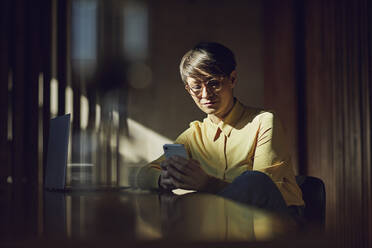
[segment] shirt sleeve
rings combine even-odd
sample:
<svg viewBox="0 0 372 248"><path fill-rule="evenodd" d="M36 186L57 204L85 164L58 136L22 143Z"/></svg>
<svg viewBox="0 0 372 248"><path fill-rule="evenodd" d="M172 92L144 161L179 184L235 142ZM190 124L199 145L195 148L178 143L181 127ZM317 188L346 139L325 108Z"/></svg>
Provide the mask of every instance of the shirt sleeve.
<svg viewBox="0 0 372 248"><path fill-rule="evenodd" d="M269 112L263 112L259 117L259 127L257 131L256 144L254 156L253 166L253 170L257 170L263 172L271 177L274 182L278 183L283 181L288 175L292 174L292 169L290 161L290 155L287 148L286 140L282 126L279 120L273 113Z"/></svg>
<svg viewBox="0 0 372 248"><path fill-rule="evenodd" d="M146 189L158 189L159 187L158 181L161 173L161 167L160 165L165 159L164 153L162 156L148 164L142 167L139 171L136 177L137 179L137 185L139 188ZM187 151L190 155L189 148L187 141L187 136L190 132L190 128L185 131L179 136L178 137L174 143L180 144L184 144Z"/></svg>

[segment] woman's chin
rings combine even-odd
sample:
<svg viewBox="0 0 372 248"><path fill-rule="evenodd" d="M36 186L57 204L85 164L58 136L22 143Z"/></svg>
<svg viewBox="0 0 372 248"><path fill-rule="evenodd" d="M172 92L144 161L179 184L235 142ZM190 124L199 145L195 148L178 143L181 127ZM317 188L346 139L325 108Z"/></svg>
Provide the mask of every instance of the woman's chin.
<svg viewBox="0 0 372 248"><path fill-rule="evenodd" d="M204 107L200 109L204 112L204 113L209 115L213 114L217 112L217 109L212 108L208 108Z"/></svg>

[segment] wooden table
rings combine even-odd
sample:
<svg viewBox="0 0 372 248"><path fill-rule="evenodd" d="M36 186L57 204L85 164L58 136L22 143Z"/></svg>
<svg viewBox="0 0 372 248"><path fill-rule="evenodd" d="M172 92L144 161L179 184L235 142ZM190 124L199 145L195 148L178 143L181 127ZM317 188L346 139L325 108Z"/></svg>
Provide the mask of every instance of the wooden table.
<svg viewBox="0 0 372 248"><path fill-rule="evenodd" d="M43 246L58 245L62 247L67 245L78 246L83 242L92 246L106 244L116 245L124 244L128 247L160 247L175 247L174 244L196 247L201 244L205 247L210 245L214 247L225 244L246 244L262 244L278 240L283 240L297 231L295 223L291 220L251 207L245 206L214 195L194 193L180 195L134 190L126 190L117 192L78 192L70 193L44 192L42 233L23 239L8 237L7 244L17 244L31 246Z"/></svg>
<svg viewBox="0 0 372 248"><path fill-rule="evenodd" d="M193 241L225 241L270 240L287 234L295 229L294 223L290 220L282 218L255 208L242 205L214 195L193 193L183 195L161 194L154 192L128 190L121 192L93 192L62 194L63 193L46 192L44 197L45 229L46 235L80 238L105 237L125 237L138 240L150 240L171 239Z"/></svg>

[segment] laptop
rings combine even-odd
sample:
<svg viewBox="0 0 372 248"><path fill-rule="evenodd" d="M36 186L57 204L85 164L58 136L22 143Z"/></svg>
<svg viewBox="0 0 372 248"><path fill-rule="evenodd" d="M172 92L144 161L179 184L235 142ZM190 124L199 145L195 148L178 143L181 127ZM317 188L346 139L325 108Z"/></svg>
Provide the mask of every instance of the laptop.
<svg viewBox="0 0 372 248"><path fill-rule="evenodd" d="M49 191L60 191L64 192L73 191L116 191L130 188L128 187L122 187L111 185L80 184L68 186L66 184L66 173L68 156L68 152L70 128L70 123L71 115L67 114L62 116L57 117L50 120L50 124L47 155L47 161L46 165L45 174L44 188Z"/></svg>

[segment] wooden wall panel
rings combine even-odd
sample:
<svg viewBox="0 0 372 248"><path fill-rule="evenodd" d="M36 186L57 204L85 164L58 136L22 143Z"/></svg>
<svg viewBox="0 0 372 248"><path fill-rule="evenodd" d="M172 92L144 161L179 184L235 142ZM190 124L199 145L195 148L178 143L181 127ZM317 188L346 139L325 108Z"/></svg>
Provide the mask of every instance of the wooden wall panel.
<svg viewBox="0 0 372 248"><path fill-rule="evenodd" d="M267 0L264 6L265 28L265 102L289 112L297 108L298 146L298 161L306 161L299 164L299 171L308 175L319 177L325 182L327 196L326 229L330 234L335 234L338 247L372 247L372 189L371 158L372 154L371 137L372 66L371 62L372 32L372 2L367 0L346 1L324 0L283 1ZM297 106L286 108L288 100L281 97L293 97L293 91L297 96L297 101L293 101ZM280 71L295 83L287 82L280 77ZM287 22L293 14L294 24ZM290 88L280 92L280 86ZM276 92L284 93L277 97Z"/></svg>
<svg viewBox="0 0 372 248"><path fill-rule="evenodd" d="M285 129L289 141L289 145L292 153L292 159L295 169L301 170L305 167L304 160L299 161L298 155L300 151L298 143L298 118L296 78L296 74L295 53L296 49L295 44L295 24L294 20L295 16L293 2L292 0L280 1L270 0L266 0L263 7L264 43L264 70L271 73L264 73L264 100L265 108L274 110L279 116Z"/></svg>
<svg viewBox="0 0 372 248"><path fill-rule="evenodd" d="M327 224L328 230L337 233L341 247L369 247L371 243L371 176L370 170L371 162L371 132L371 115L370 111L371 101L370 59L371 53L370 24L368 19L370 14L365 0L353 1L330 1L306 1L305 9L306 37L306 64L307 120L308 173L322 178L326 182L327 198Z"/></svg>
<svg viewBox="0 0 372 248"><path fill-rule="evenodd" d="M307 100L305 104L307 115L307 144L308 154L307 171L308 175L316 176L322 179L325 183L327 195L331 197L335 195L334 178L335 175L332 170L333 163L332 158L332 126L333 122L332 115L332 85L327 73L330 71L324 70L326 61L323 51L323 43L324 21L321 10L323 5L319 0L313 3L305 5L306 13L306 60L306 88L305 88ZM327 199L327 210L335 209L334 202ZM332 218L332 211L327 211L331 214L326 214L328 220ZM312 26L308 27L310 22Z"/></svg>

